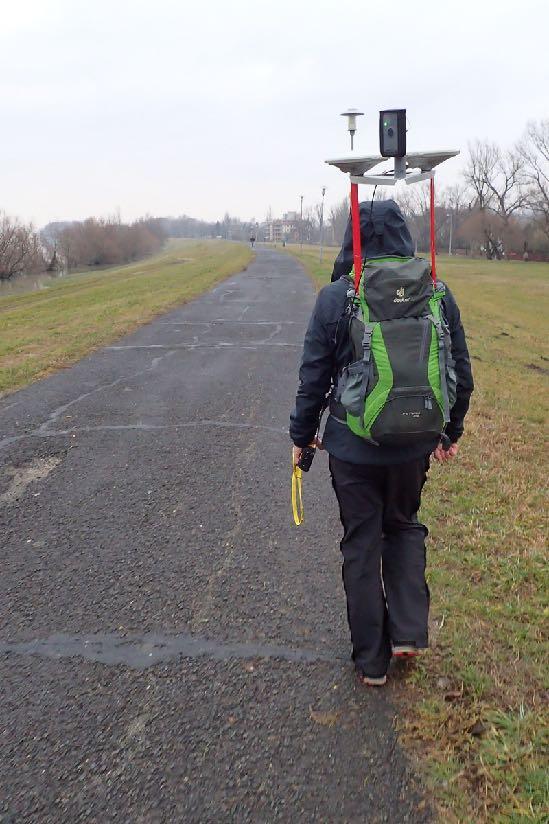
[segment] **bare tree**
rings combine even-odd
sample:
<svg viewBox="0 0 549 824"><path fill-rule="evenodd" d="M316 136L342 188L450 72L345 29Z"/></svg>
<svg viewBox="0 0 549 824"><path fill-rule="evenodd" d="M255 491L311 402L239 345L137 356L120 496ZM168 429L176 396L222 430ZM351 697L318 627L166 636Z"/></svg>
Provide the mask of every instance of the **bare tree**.
<svg viewBox="0 0 549 824"><path fill-rule="evenodd" d="M464 183L457 183L447 187L442 191L439 199L441 204L441 215L444 220L440 239L444 246L448 248L448 253L452 255L453 249L453 241L456 234L459 231L462 220L467 216L468 212L467 207L470 202L469 191L467 187Z"/></svg>
<svg viewBox="0 0 549 824"><path fill-rule="evenodd" d="M38 271L45 268L45 262L38 236L31 224L25 224L2 213L0 217L0 280L8 280L22 273Z"/></svg>
<svg viewBox="0 0 549 824"><path fill-rule="evenodd" d="M511 217L514 213L523 209L527 201L527 196L524 184L524 163L519 153L515 151L508 151L500 156L496 170L496 177L488 181L495 206L494 210L502 219L506 227Z"/></svg>
<svg viewBox="0 0 549 824"><path fill-rule="evenodd" d="M337 244L342 243L350 212L349 200L346 196L344 199L330 209L329 221L333 236L334 242Z"/></svg>
<svg viewBox="0 0 549 824"><path fill-rule="evenodd" d="M304 209L303 216L302 227L304 242L310 243L314 243L318 242L320 221L319 214L319 203L314 206L309 206Z"/></svg>
<svg viewBox="0 0 549 824"><path fill-rule="evenodd" d="M423 183L419 185L400 187L395 194L395 198L405 217L414 242L416 253L418 248L429 249L430 217L430 206L429 183Z"/></svg>
<svg viewBox="0 0 549 824"><path fill-rule="evenodd" d="M528 123L526 135L519 144L518 151L524 162L524 173L528 184L527 197L527 205L534 213L543 232L549 237L549 118L538 123L532 121Z"/></svg>
<svg viewBox="0 0 549 824"><path fill-rule="evenodd" d="M469 146L469 156L468 163L463 173L466 184L471 188L474 194L476 205L481 210L487 209L493 203L493 193L488 181L495 178L499 152L498 146L490 143L477 141Z"/></svg>
<svg viewBox="0 0 549 824"><path fill-rule="evenodd" d="M467 187L462 183L456 183L456 184L446 187L441 194L441 200L449 211L456 215L467 207L469 200Z"/></svg>
<svg viewBox="0 0 549 824"><path fill-rule="evenodd" d="M394 199L394 195L392 191L386 187L376 185L373 190L372 199L377 201L390 199Z"/></svg>
<svg viewBox="0 0 549 824"><path fill-rule="evenodd" d="M521 211L527 205L527 193L524 169L524 159L519 151L510 151L502 152L495 143L477 141L469 146L469 160L463 174L466 182L471 188L475 197L475 206L479 209L484 223L485 251L488 258L501 258L503 253L502 238L494 236L494 225L490 218L490 213L499 217L502 223L503 233L507 234L510 228L510 220L514 214Z"/></svg>
<svg viewBox="0 0 549 824"><path fill-rule="evenodd" d="M314 223L320 227L321 220L323 220L323 207L322 202L317 202L313 208L313 212L312 219Z"/></svg>
<svg viewBox="0 0 549 824"><path fill-rule="evenodd" d="M166 237L162 222L151 218L141 219L130 225L119 223L113 218L105 219L89 218L82 222L74 222L65 226L55 233L53 240L58 253L67 268L82 266L108 265L128 262L142 258L159 250Z"/></svg>

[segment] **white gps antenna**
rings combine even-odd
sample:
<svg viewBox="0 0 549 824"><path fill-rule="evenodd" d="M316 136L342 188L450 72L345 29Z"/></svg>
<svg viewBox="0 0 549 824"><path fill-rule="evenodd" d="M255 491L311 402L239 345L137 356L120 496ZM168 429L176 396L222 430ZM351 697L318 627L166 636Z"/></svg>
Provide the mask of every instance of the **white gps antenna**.
<svg viewBox="0 0 549 824"><path fill-rule="evenodd" d="M351 144L351 152L353 149L353 145L354 137L356 130L356 118L365 114L354 108L350 108L345 111L340 115L348 118L348 130L350 134Z"/></svg>

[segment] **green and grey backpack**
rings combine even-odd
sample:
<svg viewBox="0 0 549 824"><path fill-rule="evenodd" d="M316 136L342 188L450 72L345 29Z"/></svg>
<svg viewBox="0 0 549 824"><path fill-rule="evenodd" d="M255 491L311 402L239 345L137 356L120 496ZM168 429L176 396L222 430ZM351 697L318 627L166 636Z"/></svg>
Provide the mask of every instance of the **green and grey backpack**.
<svg viewBox="0 0 549 824"><path fill-rule="evenodd" d="M335 392L335 407L353 432L375 444L398 445L441 435L456 397L456 377L451 352L450 334L441 309L441 301L445 293L443 284L433 284L428 260L413 258L386 258L367 261L364 265L358 293L353 288L349 290L349 331L355 359L340 373Z"/></svg>

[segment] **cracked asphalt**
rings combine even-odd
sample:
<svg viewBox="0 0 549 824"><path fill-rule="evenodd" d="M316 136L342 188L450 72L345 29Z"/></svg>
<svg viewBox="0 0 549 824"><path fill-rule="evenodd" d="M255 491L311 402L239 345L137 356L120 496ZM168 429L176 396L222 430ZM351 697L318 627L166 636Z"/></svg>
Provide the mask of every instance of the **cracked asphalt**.
<svg viewBox="0 0 549 824"><path fill-rule="evenodd" d="M284 254L261 249L248 270L75 365L0 401L0 694L0 822L421 822L432 820L394 735L395 687L369 692L353 680L338 551L340 528L324 455L319 455L304 482L305 524L297 529L291 520L288 416L294 397L303 334L314 299L313 287L298 263Z"/></svg>

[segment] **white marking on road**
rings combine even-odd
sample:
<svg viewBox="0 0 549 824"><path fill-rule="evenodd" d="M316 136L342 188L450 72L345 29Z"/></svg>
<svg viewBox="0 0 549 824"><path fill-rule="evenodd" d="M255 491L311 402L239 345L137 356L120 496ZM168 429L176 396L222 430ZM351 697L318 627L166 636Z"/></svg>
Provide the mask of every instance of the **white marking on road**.
<svg viewBox="0 0 549 824"><path fill-rule="evenodd" d="M268 337L263 340L258 342L260 346L261 345L266 345L270 343L273 339L275 337L282 331L282 324L277 324L274 330L271 331ZM298 344L293 344L296 345Z"/></svg>
<svg viewBox="0 0 549 824"><path fill-rule="evenodd" d="M171 350L184 349L204 349L235 348L252 350L262 346L276 347L301 348L302 344L285 342L270 341L270 337L263 341L244 343L221 341L214 342L170 344L171 345L157 344L114 345L105 347L107 350L116 351L154 349L167 349Z"/></svg>
<svg viewBox="0 0 549 824"><path fill-rule="evenodd" d="M223 318L216 318L211 320L193 321L188 321L184 320L178 321L155 321L160 325L173 325L177 326L192 325L205 325L209 326L218 323L226 323L240 325L297 325L302 326L306 321L274 320L264 320L266 319L252 321L248 320L244 320Z"/></svg>
<svg viewBox="0 0 549 824"><path fill-rule="evenodd" d="M122 665L141 670L162 662L184 658L209 658L222 661L226 660L258 658L283 660L298 663L326 662L339 665L346 660L343 656L324 653L313 649L293 648L259 641L235 642L214 640L183 634L169 636L153 633L136 636L119 635L115 633L103 633L81 636L60 633L45 639L19 642L0 642L0 654L12 654L26 656L41 656L56 659L77 657L107 665Z"/></svg>
<svg viewBox="0 0 549 824"><path fill-rule="evenodd" d="M268 426L251 424L240 422L217 421L211 420L203 420L201 421L192 421L179 424L172 424L162 425L141 423L119 424L108 424L93 426L74 427L69 429L58 430L50 429L45 430L39 429L19 435L7 437L0 441L0 449L4 448L15 442L36 438L72 437L78 434L84 434L105 431L171 431L188 428L206 428L211 427L244 430L254 430L267 432L281 436L288 437L288 429Z"/></svg>
<svg viewBox="0 0 549 824"><path fill-rule="evenodd" d="M18 401L13 403L9 404L1 409L0 410L0 414L9 410L15 407L21 403L21 401Z"/></svg>
<svg viewBox="0 0 549 824"><path fill-rule="evenodd" d="M173 354L172 347L161 347L168 350L165 355L153 359L150 365L144 369L130 375L124 375L107 384L102 384L84 393L53 410L45 421L42 422L36 431L38 433L43 433L49 428L50 424L54 423L65 413L67 409L92 395L114 387L125 381L132 379L148 372L156 368L163 359Z"/></svg>
<svg viewBox="0 0 549 824"><path fill-rule="evenodd" d="M187 422L179 424L148 424L144 423L124 424L108 424L93 426L85 426L62 430L51 430L47 433L30 433L31 436L52 437L58 435L67 436L76 433L86 433L98 431L154 431L171 430L176 431L180 429L207 427L264 431L285 436L289 435L286 429L268 426L236 422L205 420Z"/></svg>

